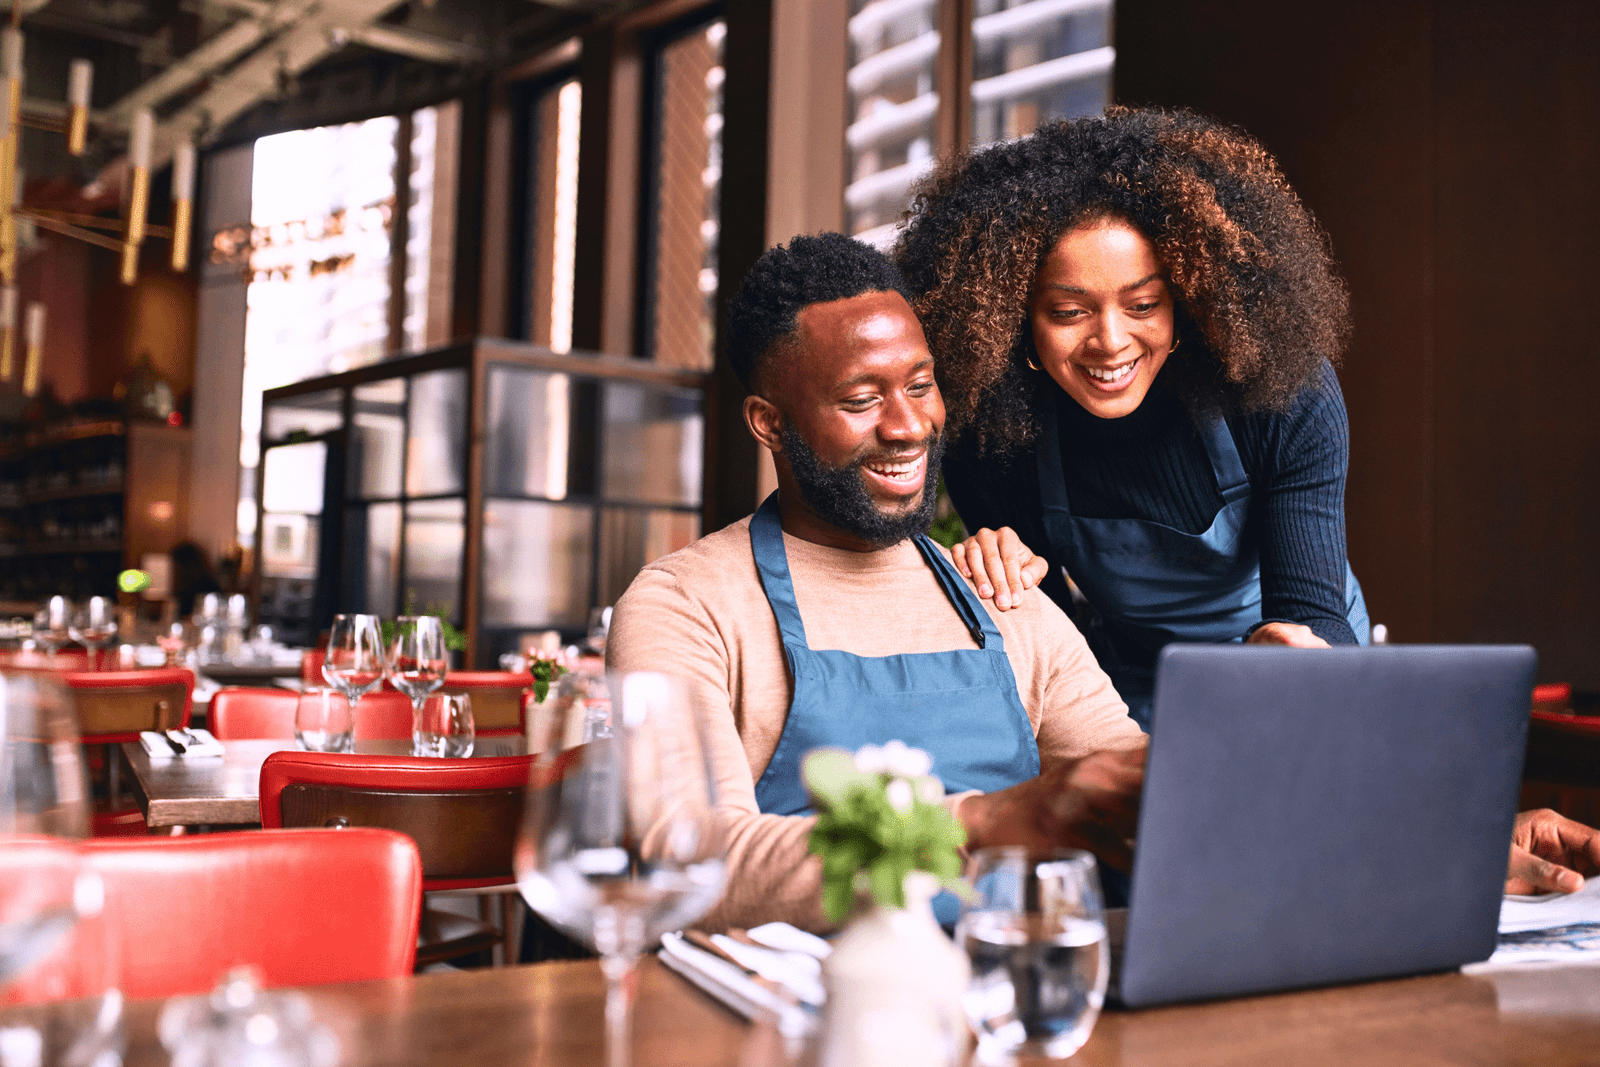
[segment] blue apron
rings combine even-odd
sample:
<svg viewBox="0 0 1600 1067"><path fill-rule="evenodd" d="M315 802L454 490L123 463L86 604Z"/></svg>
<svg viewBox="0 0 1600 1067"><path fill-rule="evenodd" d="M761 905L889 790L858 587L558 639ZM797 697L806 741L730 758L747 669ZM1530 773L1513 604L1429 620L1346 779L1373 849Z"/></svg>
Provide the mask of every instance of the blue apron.
<svg viewBox="0 0 1600 1067"><path fill-rule="evenodd" d="M1159 523L1137 519L1092 519L1073 516L1068 505L1059 442L1056 404L1073 401L1057 393L1053 403L1042 404L1037 464L1049 560L1065 569L1093 610L1074 612L1092 650L1141 727L1148 730L1156 653L1168 642L1217 643L1242 640L1249 628L1262 620L1259 545L1247 522L1251 487L1231 433L1222 417L1213 418L1200 432L1224 503L1207 531L1192 535ZM1361 587L1346 562L1347 619L1360 644L1368 643L1370 626Z"/></svg>
<svg viewBox="0 0 1600 1067"><path fill-rule="evenodd" d="M751 544L762 584L777 621L793 683L793 695L779 744L754 790L760 811L772 815L810 815L812 804L799 775L804 753L823 745L852 749L897 739L928 752L947 793L975 790L991 792L1031 779L1041 771L1037 744L997 627L964 580L926 536L916 537L916 545L978 647L933 653L914 653L868 658L837 650L810 650L796 601L774 492L750 521ZM959 903L947 892L934 900L940 922L953 923Z"/></svg>

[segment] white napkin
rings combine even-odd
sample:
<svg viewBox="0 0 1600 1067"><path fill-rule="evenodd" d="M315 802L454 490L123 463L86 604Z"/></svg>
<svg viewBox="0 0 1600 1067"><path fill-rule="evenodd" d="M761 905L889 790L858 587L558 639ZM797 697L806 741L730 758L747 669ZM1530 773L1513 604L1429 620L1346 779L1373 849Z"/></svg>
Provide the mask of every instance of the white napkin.
<svg viewBox="0 0 1600 1067"><path fill-rule="evenodd" d="M147 754L154 758L201 758L222 756L225 751L224 745L206 729L190 729L180 739L185 746L186 751L182 752L163 734L152 731L141 731L140 741Z"/></svg>

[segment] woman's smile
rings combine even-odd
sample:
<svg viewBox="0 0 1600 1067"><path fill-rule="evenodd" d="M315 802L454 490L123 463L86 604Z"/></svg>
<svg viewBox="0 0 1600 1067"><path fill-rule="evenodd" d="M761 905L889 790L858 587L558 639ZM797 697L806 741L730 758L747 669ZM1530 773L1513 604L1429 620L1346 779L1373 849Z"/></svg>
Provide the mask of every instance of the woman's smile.
<svg viewBox="0 0 1600 1067"><path fill-rule="evenodd" d="M1150 241L1132 225L1118 218L1107 218L1073 229L1061 237L1038 271L1030 301L1030 318L1035 349L1043 369L1080 405L1100 418L1120 418L1138 409L1173 345L1174 331L1173 302L1161 264Z"/></svg>

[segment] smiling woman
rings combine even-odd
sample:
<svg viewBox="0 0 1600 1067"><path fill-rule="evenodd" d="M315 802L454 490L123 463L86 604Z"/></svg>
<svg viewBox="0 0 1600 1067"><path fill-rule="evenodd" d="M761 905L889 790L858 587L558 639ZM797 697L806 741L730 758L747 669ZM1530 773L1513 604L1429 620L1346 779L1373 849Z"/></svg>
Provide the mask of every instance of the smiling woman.
<svg viewBox="0 0 1600 1067"><path fill-rule="evenodd" d="M1263 147L1242 133L1183 111L1110 109L1104 116L1057 123L1024 138L952 160L921 188L910 225L895 249L935 356L952 432L946 483L966 526L980 532L955 551L959 567L1004 609L1036 582L1076 619L1137 720L1146 719L1157 652L1170 641L1283 643L1314 647L1368 640L1365 604L1345 556L1343 501L1349 430L1333 366L1348 336L1347 298L1322 234Z"/></svg>

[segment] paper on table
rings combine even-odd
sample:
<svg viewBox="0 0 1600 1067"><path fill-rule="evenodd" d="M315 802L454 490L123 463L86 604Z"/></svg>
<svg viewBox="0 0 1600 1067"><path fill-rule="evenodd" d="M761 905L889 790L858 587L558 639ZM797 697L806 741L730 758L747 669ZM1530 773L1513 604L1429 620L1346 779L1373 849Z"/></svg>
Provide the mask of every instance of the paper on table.
<svg viewBox="0 0 1600 1067"><path fill-rule="evenodd" d="M1508 896L1503 899L1500 918L1498 947L1489 960L1462 968L1469 973L1535 963L1600 964L1600 877L1587 879L1584 887L1572 894L1554 894L1538 897Z"/></svg>

